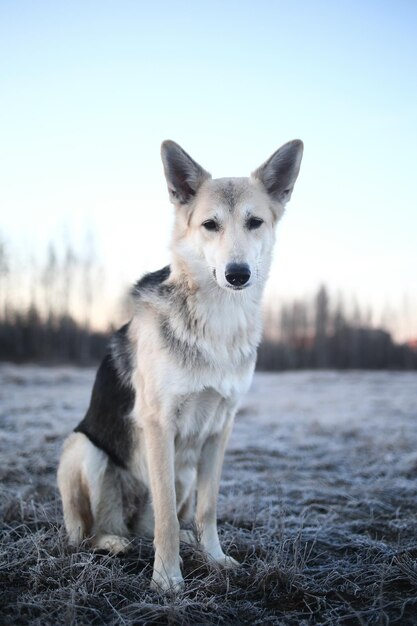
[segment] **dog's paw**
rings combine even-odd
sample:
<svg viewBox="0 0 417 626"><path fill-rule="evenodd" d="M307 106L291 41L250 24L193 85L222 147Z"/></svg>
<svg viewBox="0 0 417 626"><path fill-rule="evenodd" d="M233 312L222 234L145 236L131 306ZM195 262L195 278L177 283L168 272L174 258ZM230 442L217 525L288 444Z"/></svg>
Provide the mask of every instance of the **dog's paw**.
<svg viewBox="0 0 417 626"><path fill-rule="evenodd" d="M154 570L151 583L151 588L152 590L162 594L167 593L178 593L183 589L184 585L184 581L181 573L169 576L166 573L162 574Z"/></svg>
<svg viewBox="0 0 417 626"><path fill-rule="evenodd" d="M68 545L75 548L79 546L82 542L84 538L79 529L76 530L68 533Z"/></svg>
<svg viewBox="0 0 417 626"><path fill-rule="evenodd" d="M104 550L114 555L123 554L129 550L131 542L126 538L121 536L108 534L104 534L97 537L94 542L94 548L97 550Z"/></svg>
<svg viewBox="0 0 417 626"><path fill-rule="evenodd" d="M232 570L238 568L241 564L232 557L224 554L215 558L209 556L208 564L218 568Z"/></svg>

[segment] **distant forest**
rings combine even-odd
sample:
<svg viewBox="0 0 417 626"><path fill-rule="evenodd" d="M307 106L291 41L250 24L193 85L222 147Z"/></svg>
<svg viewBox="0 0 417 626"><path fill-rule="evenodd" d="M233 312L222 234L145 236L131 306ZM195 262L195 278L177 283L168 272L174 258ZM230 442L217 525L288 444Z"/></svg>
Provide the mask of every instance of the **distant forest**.
<svg viewBox="0 0 417 626"><path fill-rule="evenodd" d="M77 255L68 244L60 258L54 246L50 246L44 267L30 267L30 297L14 296L19 290L18 280L5 244L0 239L0 361L91 365L97 363L105 353L109 337L113 329L109 327L108 332L97 332L92 326L94 286L100 283L93 254ZM417 350L409 345L395 343L387 329L375 327L371 322L372 316L369 311L364 315L358 306L347 308L340 298L336 303L329 295L325 286L320 286L315 297L298 300L265 309L265 333L258 354L258 370L278 370L316 368L357 369L417 369ZM76 307L79 316L73 315Z"/></svg>
<svg viewBox="0 0 417 626"><path fill-rule="evenodd" d="M314 368L329 369L417 369L417 350L406 344L396 344L388 330L372 326L371 322L372 316L369 310L364 316L357 304L351 312L346 311L341 300L333 305L325 286L321 286L313 299L297 300L289 304L282 305L277 312L266 311L264 338L258 352L258 369L265 370L306 369Z"/></svg>
<svg viewBox="0 0 417 626"><path fill-rule="evenodd" d="M94 255L92 241L86 241L86 249L81 253L76 253L68 242L58 247L50 244L43 265L33 261L18 262L11 254L6 244L0 237L0 361L9 361L18 363L31 362L49 364L60 363L70 363L82 365L92 365L97 363L105 353L109 337L112 331L111 327L105 332L95 331L92 322L96 302L101 305L100 296L103 290L103 277Z"/></svg>

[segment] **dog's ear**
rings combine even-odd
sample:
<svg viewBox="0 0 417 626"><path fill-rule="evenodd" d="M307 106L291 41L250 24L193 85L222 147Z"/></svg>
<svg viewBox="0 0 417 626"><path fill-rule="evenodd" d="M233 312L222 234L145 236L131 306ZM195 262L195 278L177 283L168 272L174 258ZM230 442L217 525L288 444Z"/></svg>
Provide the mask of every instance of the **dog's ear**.
<svg viewBox="0 0 417 626"><path fill-rule="evenodd" d="M161 155L164 167L165 175L167 181L170 199L175 204L187 204L196 194L200 186L207 179L212 176L206 171L195 161L176 143L170 140L167 140L162 143L161 150Z"/></svg>
<svg viewBox="0 0 417 626"><path fill-rule="evenodd" d="M290 199L293 188L298 176L303 153L303 142L300 140L294 140L285 144L280 148L263 164L251 175L261 181L269 195L276 201L283 205Z"/></svg>

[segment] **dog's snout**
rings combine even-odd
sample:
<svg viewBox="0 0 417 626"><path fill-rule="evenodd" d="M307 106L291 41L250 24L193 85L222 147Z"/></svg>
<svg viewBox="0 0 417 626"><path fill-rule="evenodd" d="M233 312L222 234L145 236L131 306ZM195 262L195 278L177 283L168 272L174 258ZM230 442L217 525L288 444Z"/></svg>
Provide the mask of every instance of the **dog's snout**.
<svg viewBox="0 0 417 626"><path fill-rule="evenodd" d="M238 287L245 285L248 281L251 275L251 272L248 265L246 263L242 264L234 263L230 263L226 268L225 275L227 282L233 286Z"/></svg>

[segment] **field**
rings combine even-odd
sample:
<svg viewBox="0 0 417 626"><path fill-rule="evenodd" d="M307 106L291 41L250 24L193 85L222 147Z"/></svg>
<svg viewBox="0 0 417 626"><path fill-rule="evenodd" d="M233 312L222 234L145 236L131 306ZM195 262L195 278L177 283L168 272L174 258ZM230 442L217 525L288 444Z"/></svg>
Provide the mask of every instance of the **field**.
<svg viewBox="0 0 417 626"><path fill-rule="evenodd" d="M239 413L227 453L219 501L219 527L223 546L243 565L234 573L210 571L199 553L183 547L186 590L177 596L160 597L149 590L152 560L152 544L136 537L131 553L120 558L67 547L55 477L58 456L64 436L76 425L86 408L94 374L92 370L2 365L0 369L0 456L1 499L0 624L69 624L237 624L281 625L334 624L417 624L417 373L366 372L310 372L257 375Z"/></svg>

